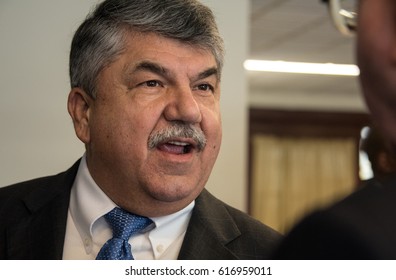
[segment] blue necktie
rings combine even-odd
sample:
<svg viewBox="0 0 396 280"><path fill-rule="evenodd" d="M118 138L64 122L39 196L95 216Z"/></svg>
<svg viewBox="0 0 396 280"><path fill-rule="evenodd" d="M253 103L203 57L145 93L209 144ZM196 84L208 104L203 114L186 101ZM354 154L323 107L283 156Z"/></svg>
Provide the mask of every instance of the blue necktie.
<svg viewBox="0 0 396 280"><path fill-rule="evenodd" d="M116 207L104 216L107 222L113 230L113 237L106 242L101 249L98 254L96 258L98 260L133 260L131 249L131 245L127 242L132 235L137 233L152 223L153 222L149 218L133 214L124 210L120 208Z"/></svg>

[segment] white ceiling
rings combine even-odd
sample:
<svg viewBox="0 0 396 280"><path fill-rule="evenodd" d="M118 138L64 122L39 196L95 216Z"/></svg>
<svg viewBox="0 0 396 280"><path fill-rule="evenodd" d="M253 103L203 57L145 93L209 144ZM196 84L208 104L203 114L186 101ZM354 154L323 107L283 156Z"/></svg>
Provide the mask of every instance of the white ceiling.
<svg viewBox="0 0 396 280"><path fill-rule="evenodd" d="M281 60L304 62L354 64L354 37L346 37L341 35L332 24L325 5L319 0L251 0L251 26L249 59ZM264 72L248 72L249 86L251 95L263 97L270 96L282 99L290 99L294 96L298 99L323 97L323 100L333 100L336 107L341 103L340 108L347 100L350 104L343 109L359 110L364 107L360 99L357 77L328 76L299 74L279 74ZM289 100L292 104L294 100Z"/></svg>

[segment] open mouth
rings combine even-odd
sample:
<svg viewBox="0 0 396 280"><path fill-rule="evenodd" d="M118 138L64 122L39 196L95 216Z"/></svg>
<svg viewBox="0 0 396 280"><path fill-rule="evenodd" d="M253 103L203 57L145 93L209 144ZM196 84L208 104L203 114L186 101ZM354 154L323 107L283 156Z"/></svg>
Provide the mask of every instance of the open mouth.
<svg viewBox="0 0 396 280"><path fill-rule="evenodd" d="M193 149L194 147L191 143L179 141L167 141L169 142L162 143L157 146L157 147L159 150L173 154L179 155L186 154L190 153Z"/></svg>
<svg viewBox="0 0 396 280"><path fill-rule="evenodd" d="M155 131L149 135L148 142L148 149L157 149L161 151L176 155L183 155L193 153L194 151L201 152L205 148L206 144L206 139L205 135L202 130L198 127L183 122L175 121L167 127L159 131Z"/></svg>

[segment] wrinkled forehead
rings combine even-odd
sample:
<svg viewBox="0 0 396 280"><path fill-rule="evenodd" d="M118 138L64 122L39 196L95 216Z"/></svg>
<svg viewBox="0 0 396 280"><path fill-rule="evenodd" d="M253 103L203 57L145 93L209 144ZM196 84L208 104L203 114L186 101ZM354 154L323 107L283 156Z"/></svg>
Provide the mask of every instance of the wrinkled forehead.
<svg viewBox="0 0 396 280"><path fill-rule="evenodd" d="M144 33L130 33L125 39L125 44L124 49L119 58L125 60L125 65L128 69L127 72L139 70L145 70L164 75L170 74L176 68L180 67L191 70L193 76L195 72L198 75L214 75L220 80L220 69L213 53L208 49L206 49L199 45L195 45L174 39L164 37L154 33L145 34Z"/></svg>
<svg viewBox="0 0 396 280"><path fill-rule="evenodd" d="M124 26L123 30L124 46L127 47L133 47L127 45L137 41L146 42L146 47L150 47L150 44L146 40L154 38L158 41L162 41L163 45L160 46L159 49L165 49L169 43L176 44L185 49L189 48L195 51L212 57L215 62L217 66L218 72L218 76L220 79L223 66L223 62L224 58L222 53L217 53L218 50L212 45L207 42L202 42L186 40L182 39L165 36L159 33L155 32L149 32L141 31L138 29L133 29L129 26Z"/></svg>

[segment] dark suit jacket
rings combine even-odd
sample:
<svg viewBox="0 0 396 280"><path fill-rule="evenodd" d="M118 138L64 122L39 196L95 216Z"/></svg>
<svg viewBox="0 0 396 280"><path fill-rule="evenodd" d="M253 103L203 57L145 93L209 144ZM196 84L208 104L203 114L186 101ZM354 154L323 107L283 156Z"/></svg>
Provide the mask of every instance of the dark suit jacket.
<svg viewBox="0 0 396 280"><path fill-rule="evenodd" d="M65 172L54 176L36 179L0 189L0 259L61 259L62 257L71 187L74 181L78 169L79 161L75 165ZM276 242L280 239L280 235L276 232L241 212L223 203L204 190L197 199L178 259L267 259Z"/></svg>
<svg viewBox="0 0 396 280"><path fill-rule="evenodd" d="M306 218L293 229L285 238L272 258L279 259L382 259L396 259L396 181L391 181L382 186L374 181L370 182L345 199L326 209L314 213Z"/></svg>

